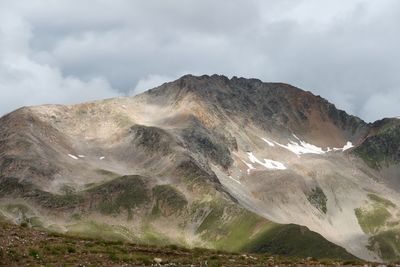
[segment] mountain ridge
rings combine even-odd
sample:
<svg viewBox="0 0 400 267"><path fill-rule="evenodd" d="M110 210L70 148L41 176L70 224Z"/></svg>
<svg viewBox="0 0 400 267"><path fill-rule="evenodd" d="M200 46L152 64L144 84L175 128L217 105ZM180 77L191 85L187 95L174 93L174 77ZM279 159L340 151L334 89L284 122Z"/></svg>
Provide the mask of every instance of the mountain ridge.
<svg viewBox="0 0 400 267"><path fill-rule="evenodd" d="M180 92L191 93L195 94L200 97L199 100L211 101L232 113L233 112L229 106L233 99L237 99L234 108L239 108L243 103L249 106L260 106L251 95L263 96L263 100L267 100L271 101L270 106L274 107L282 102L288 106L292 106L297 112L297 114L290 110L291 114L297 120L296 125L297 132L305 118L307 119L306 115L312 116L314 114L306 114L308 109L312 108L310 105L316 104L318 109L323 109L327 117L337 122L338 126L345 128L349 125L356 124L360 124L360 128L368 125L362 120L357 117L348 114L341 110L339 110L332 104L322 97L313 95L311 92L302 90L291 85L282 83L265 83L257 79L249 79L233 77L231 80L224 76L214 75L211 76L205 75L197 77L191 75L187 75L173 82L165 84L147 92L151 94L155 89L158 93L163 90L180 88ZM262 105L262 114L271 116L283 111ZM281 123L287 123L287 118L283 116ZM252 114L256 113L260 114L260 111L252 110ZM224 103L224 99L228 99L228 104ZM322 122L327 119L322 117ZM350 129L355 132L358 129ZM268 99L271 95L273 99ZM222 85L223 89L218 88ZM169 91L165 93L169 95Z"/></svg>
<svg viewBox="0 0 400 267"><path fill-rule="evenodd" d="M62 232L95 233L93 222L106 225L114 235L124 231L135 241L157 241L222 248L234 242L236 251L257 239L267 243L252 247L268 247L268 241L261 238L263 232L273 228L274 222L285 225L295 224L303 225L356 256L364 259L376 261L398 259L397 241L379 239L380 235L388 231L397 232L397 208L400 204L396 189L399 170L397 158L398 146L389 151L385 140L397 145L397 121L387 119L382 122L368 123L339 109L321 97L287 84L279 83L264 83L257 79L233 78L218 75L186 76L133 97L109 99L68 106L52 105L21 108L0 118L0 197L4 203L0 207L0 212L15 223L34 218L40 227L56 229ZM378 159L373 159L381 168L375 168L364 155L372 147L381 154ZM373 232L363 226L366 220L374 225ZM243 220L243 215L254 218L249 226ZM379 212L385 214L384 220L374 221ZM240 234L234 239L236 225ZM374 137L384 141L369 142ZM25 207L11 208L16 203ZM168 199L160 201L159 194ZM138 191L128 189L136 186Z"/></svg>

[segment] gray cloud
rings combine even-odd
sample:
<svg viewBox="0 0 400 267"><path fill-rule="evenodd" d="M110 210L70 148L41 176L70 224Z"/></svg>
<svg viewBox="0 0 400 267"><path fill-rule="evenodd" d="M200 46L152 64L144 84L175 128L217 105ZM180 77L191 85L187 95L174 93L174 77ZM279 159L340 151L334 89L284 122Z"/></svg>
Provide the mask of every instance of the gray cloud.
<svg viewBox="0 0 400 267"><path fill-rule="evenodd" d="M5 1L0 2L0 113L5 113L19 106L46 103L71 103L140 92L186 73L203 74L220 74L259 78L265 81L278 81L287 82L327 98L339 107L370 121L386 116L398 116L400 103L400 75L396 74L400 67L400 27L400 3L395 0L370 1L366 0L306 0L300 1L286 0L180 1L176 0L154 1L119 0L113 1L90 0L81 1L77 4L66 0L50 1Z"/></svg>

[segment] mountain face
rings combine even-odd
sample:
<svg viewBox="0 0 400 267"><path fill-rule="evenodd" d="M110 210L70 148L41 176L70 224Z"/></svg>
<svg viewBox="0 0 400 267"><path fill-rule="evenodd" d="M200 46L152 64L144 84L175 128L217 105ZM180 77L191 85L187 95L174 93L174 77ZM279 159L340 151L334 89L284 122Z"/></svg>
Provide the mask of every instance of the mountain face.
<svg viewBox="0 0 400 267"><path fill-rule="evenodd" d="M266 252L300 256L358 258L377 261L392 261L400 259L400 196L399 169L400 155L400 119L387 119L369 124L338 109L332 104L320 97L286 84L276 83L264 83L257 79L229 78L216 75L199 77L188 75L133 97L111 99L71 106L51 105L22 108L0 118L0 216L18 223L26 222L31 226L76 235L162 244L173 243L188 246L199 246L235 251Z"/></svg>

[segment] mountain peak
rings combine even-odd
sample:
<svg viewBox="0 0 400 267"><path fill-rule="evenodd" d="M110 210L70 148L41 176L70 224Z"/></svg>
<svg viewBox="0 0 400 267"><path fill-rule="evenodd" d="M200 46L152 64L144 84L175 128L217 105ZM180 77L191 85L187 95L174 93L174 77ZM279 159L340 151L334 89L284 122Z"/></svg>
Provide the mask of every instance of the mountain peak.
<svg viewBox="0 0 400 267"><path fill-rule="evenodd" d="M233 76L230 78L224 75L215 74L209 75L202 75L198 76L190 74L187 74L173 81L165 83L162 85L147 91L149 93L161 94L162 92L167 94L177 90L188 93L194 93L200 95L205 92L209 92L213 91L218 92L241 91L241 93L254 94L261 94L266 93L271 94L278 93L289 94L293 94L298 96L318 99L322 101L329 102L318 95L315 95L309 91L305 91L290 84L279 82L263 82L262 80L254 78L248 78Z"/></svg>
<svg viewBox="0 0 400 267"><path fill-rule="evenodd" d="M174 233L184 233L186 240L195 240L217 248L216 244L229 244L213 238L230 231L240 221L257 218L245 236L252 237L259 229L260 223L268 224L272 221L305 225L360 257L374 259L375 252L368 250L369 229L361 229L364 218L369 216L368 209L376 207L388 209L385 214L396 216L395 204L400 206L398 194L387 195L389 187L377 183L379 168L392 168L390 172L382 172L383 181L393 181L391 188L398 186L399 140L399 120L387 119L372 125L342 111L321 97L288 84L263 82L259 80L215 75L187 75L133 97L111 99L69 106L51 105L21 109L0 118L0 200L15 200L44 213L37 214L32 210L27 218L40 218L52 226L50 211L60 217L60 229L76 229L77 223L86 223L90 217L107 226L111 220L126 228L130 236L147 236L132 226L132 217L139 225L150 222L156 231L174 241L182 242ZM20 220L20 212L12 208L4 210L1 204L0 212L16 220ZM75 211L80 212L78 221L69 216ZM391 221L400 219L393 217L380 229L384 231ZM90 225L83 224L82 228L85 233ZM344 221L342 217L347 215L352 220ZM165 231L166 222L171 228ZM358 239L364 230L363 240ZM265 247L263 237L260 247ZM369 151L375 151L373 159Z"/></svg>
<svg viewBox="0 0 400 267"><path fill-rule="evenodd" d="M349 115L321 97L288 84L280 83L263 82L258 79L239 78L235 76L230 78L219 74L196 76L188 74L170 83L164 84L147 92L149 101L166 105L181 105L189 107L189 102L202 106L201 110L208 112L212 116L216 115L231 119L238 120L244 125L256 125L264 130L272 131L285 132L289 135L294 133L307 139L312 139L319 144L326 144L330 146L337 146L348 140L355 142L364 134L366 123L359 118Z"/></svg>

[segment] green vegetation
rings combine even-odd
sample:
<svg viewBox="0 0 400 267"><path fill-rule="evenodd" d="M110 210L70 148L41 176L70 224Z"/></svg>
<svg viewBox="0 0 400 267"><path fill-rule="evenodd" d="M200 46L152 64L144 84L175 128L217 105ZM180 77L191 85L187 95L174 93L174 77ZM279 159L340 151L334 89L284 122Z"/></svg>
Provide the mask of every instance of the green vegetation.
<svg viewBox="0 0 400 267"><path fill-rule="evenodd" d="M372 235L369 239L369 249L378 252L385 261L390 262L398 261L400 258L400 238L399 240L400 232L399 226L400 222L399 219L393 216L389 211L395 211L396 205L389 200L372 193L367 195L371 203L354 210L361 227L365 233Z"/></svg>
<svg viewBox="0 0 400 267"><path fill-rule="evenodd" d="M92 238L94 239L118 242L122 241L135 242L142 244L153 245L171 245L172 241L166 236L155 229L149 224L143 224L140 230L140 236L136 236L131 230L123 226L117 225L112 225L104 223L100 223L93 221L82 221L68 227L67 235L70 236L82 238Z"/></svg>
<svg viewBox="0 0 400 267"><path fill-rule="evenodd" d="M226 231L223 237L216 242L216 248L218 249L236 252L242 251L244 247L258 236L258 234L266 231L272 227L275 223L270 222L263 218L251 212L243 211L241 215L240 215L230 223L226 225Z"/></svg>
<svg viewBox="0 0 400 267"><path fill-rule="evenodd" d="M152 210L153 215L158 214L166 217L176 213L180 215L174 217L183 219L182 223L199 223L196 232L200 238L199 246L208 246L225 251L238 252L266 252L293 256L323 258L351 258L347 252L327 241L321 236L312 232L305 228L297 228L293 226L283 226L272 223L251 212L247 211L230 201L216 197L211 193L202 195L202 200L195 202L189 206L185 197L178 189L171 185L159 185L151 188L143 177L137 176L123 176L92 188L78 194L72 190L65 190L65 195L79 196L92 204L92 208L105 214L117 215L127 211L128 219L133 216L138 208L146 212ZM93 238L105 240L138 242L152 244L168 245L174 241L184 245L186 240L173 239L161 233L157 227L152 227L151 223L154 217L146 215L140 219L144 228L139 230L141 235L137 236L125 227L88 221L81 213L75 213L71 212L71 216L76 224L68 226L68 234L73 236ZM105 252L108 259L114 262L129 261L136 262L136 257L112 250ZM75 253L69 244L65 244L65 247L48 248L48 252L38 251L41 259L45 253L64 255L79 253L78 248ZM322 190L314 189L309 200L316 201L323 212L323 204L327 205ZM185 169L185 174L191 174L193 178L207 184L211 177L200 171L196 172L188 172L194 166L189 166L189 169ZM391 205L392 203L376 196L369 197L382 205ZM219 264L221 258L211 259L207 258L210 264ZM192 189L197 193L202 192L197 185L194 181ZM204 252L192 252L198 254Z"/></svg>
<svg viewBox="0 0 400 267"><path fill-rule="evenodd" d="M194 161L189 160L183 162L178 166L177 173L178 176L183 177L183 181L187 187L187 189L193 192L197 193L201 195L215 195L215 187L211 183L214 178L197 165Z"/></svg>
<svg viewBox="0 0 400 267"><path fill-rule="evenodd" d="M168 237L161 233L155 230L152 226L148 224L144 224L141 230L143 234L140 239L140 243L144 244L153 245L160 245L164 246L171 245L172 243L170 239Z"/></svg>
<svg viewBox="0 0 400 267"><path fill-rule="evenodd" d="M92 197L97 197L101 199L101 200L98 206L99 211L104 214L120 214L121 210L126 210L128 214L128 219L132 219L132 210L137 207L145 203L150 200L149 191L145 182L142 177L138 176L123 176L97 187L90 189L88 192L92 193Z"/></svg>
<svg viewBox="0 0 400 267"><path fill-rule="evenodd" d="M267 228L261 232L251 241L242 248L245 250L260 253L266 252L274 254L285 255L295 255L299 257L311 257L320 259L331 258L355 260L356 258L350 254L344 249L328 241L318 234L309 230L304 227L292 224L288 225L282 225L274 224L273 226Z"/></svg>
<svg viewBox="0 0 400 267"><path fill-rule="evenodd" d="M326 206L327 200L327 198L323 191L320 187L314 187L311 192L307 197L308 201L316 208L322 212L326 214L327 210L327 204Z"/></svg>
<svg viewBox="0 0 400 267"><path fill-rule="evenodd" d="M76 248L72 245L74 244L51 244L51 243L44 246L44 250L49 253L53 255L64 255L70 253L74 253L76 252Z"/></svg>
<svg viewBox="0 0 400 267"><path fill-rule="evenodd" d="M127 229L122 226L116 226L102 223L98 223L93 221L85 221L69 226L68 225L68 230L67 234L69 235L81 237L101 239L102 240L114 241L129 240L131 241L136 240L135 236Z"/></svg>
<svg viewBox="0 0 400 267"><path fill-rule="evenodd" d="M39 253L37 249L35 248L30 248L29 251L29 255L35 259L39 259Z"/></svg>
<svg viewBox="0 0 400 267"><path fill-rule="evenodd" d="M101 175L106 176L110 178L116 178L120 176L120 175L114 172L108 170L102 169L97 169L96 172L97 173Z"/></svg>
<svg viewBox="0 0 400 267"><path fill-rule="evenodd" d="M71 195L76 193L75 187L74 189L73 187L66 184L62 185L62 186L60 190L64 195Z"/></svg>
<svg viewBox="0 0 400 267"><path fill-rule="evenodd" d="M49 208L74 208L79 205L83 203L84 199L83 195L75 192L75 189L67 185L63 185L61 189L61 194L53 194L49 192L40 190L38 189L34 189L35 199L38 203L44 207Z"/></svg>
<svg viewBox="0 0 400 267"><path fill-rule="evenodd" d="M211 132L202 125L200 121L196 121L193 127L189 127L182 130L182 136L186 145L189 150L197 154L201 155L217 164L227 168L232 164L232 160L229 149L219 134Z"/></svg>
<svg viewBox="0 0 400 267"><path fill-rule="evenodd" d="M176 213L185 208L188 202L183 194L177 189L170 185L158 185L153 188L153 194L155 201L155 205L153 208L153 214L161 214L164 216L169 216Z"/></svg>
<svg viewBox="0 0 400 267"><path fill-rule="evenodd" d="M271 223L259 216L253 213L238 207L225 200L219 199L215 199L212 201L196 202L191 206L193 215L202 221L197 230L197 233L201 235L202 238L214 244L215 248L227 251L237 252L241 250L243 245L250 241L255 235L257 233L269 227Z"/></svg>
<svg viewBox="0 0 400 267"><path fill-rule="evenodd" d="M82 216L83 215L79 213L75 213L71 215L71 218L75 220L81 220Z"/></svg>
<svg viewBox="0 0 400 267"><path fill-rule="evenodd" d="M369 195L368 193L368 197L373 201L377 203L381 204L386 207L390 207L394 208L397 206L389 200L386 199L379 196L375 194L370 193Z"/></svg>
<svg viewBox="0 0 400 267"><path fill-rule="evenodd" d="M97 169L96 168L95 173L101 176L102 176L103 180L100 180L100 182L92 183L85 184L85 190L89 190L102 185L105 183L122 176L119 174L108 170L102 169Z"/></svg>
<svg viewBox="0 0 400 267"><path fill-rule="evenodd" d="M355 213L357 217L359 223L364 232L368 234L373 234L377 232L380 228L384 226L388 218L390 218L390 214L385 208L381 207L375 207L371 210L367 210L360 208L355 209Z"/></svg>
<svg viewBox="0 0 400 267"><path fill-rule="evenodd" d="M394 262L399 260L400 256L400 239L398 238L400 234L400 230L387 230L371 237L370 236L369 243L369 249L374 250L378 250L382 258L383 259L388 262Z"/></svg>
<svg viewBox="0 0 400 267"><path fill-rule="evenodd" d="M156 153L164 156L172 152L171 148L174 142L175 142L173 136L166 131L160 128L136 124L130 128L130 132L133 136L132 140L132 144L136 147L142 149L148 153Z"/></svg>
<svg viewBox="0 0 400 267"><path fill-rule="evenodd" d="M320 235L297 225L282 225L271 222L249 211L230 205L222 200L215 201L198 203L193 208L197 210L200 214L207 214L198 229L198 233L201 234L202 238L214 244L215 248L226 251L237 252L266 253L300 257L312 257L320 259L326 258L330 259L337 258L351 260L357 259L344 249L328 241Z"/></svg>
<svg viewBox="0 0 400 267"><path fill-rule="evenodd" d="M354 150L354 153L364 160L368 166L375 169L379 169L386 165L398 163L400 162L399 150L400 148L400 124L396 121L387 121L386 125L382 126L379 132L375 135L369 137L359 146Z"/></svg>
<svg viewBox="0 0 400 267"><path fill-rule="evenodd" d="M7 214L11 217L16 218L18 218L19 222L20 225L24 227L43 228L43 224L39 217L35 216L35 215L31 209L27 206L22 204L7 204L3 205L0 205L0 214L4 213L3 217L7 217L4 215Z"/></svg>
<svg viewBox="0 0 400 267"><path fill-rule="evenodd" d="M35 199L40 205L46 208L74 208L79 205L83 203L84 199L83 195L76 193L72 190L68 190L64 191L64 194L57 195L44 191L38 189L34 189L34 193Z"/></svg>
<svg viewBox="0 0 400 267"><path fill-rule="evenodd" d="M355 214L358 220L359 224L364 232L368 234L375 234L379 232L383 228L387 225L388 221L391 217L391 214L388 210L388 208L394 208L395 206L392 202L388 200L378 196L374 194L369 194L368 197L372 202L371 204L364 207L356 208L355 210Z"/></svg>
<svg viewBox="0 0 400 267"><path fill-rule="evenodd" d="M7 204L0 206L1 210L2 209L6 212L17 215L17 214L21 214L24 216L30 212L31 212L30 208L28 206L21 204Z"/></svg>
<svg viewBox="0 0 400 267"><path fill-rule="evenodd" d="M210 232L219 227L222 226L220 221L223 211L221 207L214 205L213 204L210 208L211 210L198 228L197 231L197 233L201 233L204 231Z"/></svg>

